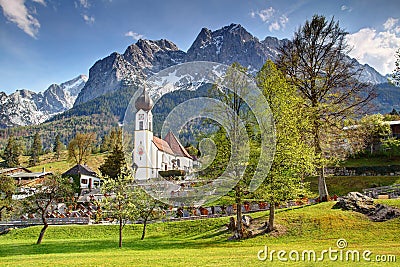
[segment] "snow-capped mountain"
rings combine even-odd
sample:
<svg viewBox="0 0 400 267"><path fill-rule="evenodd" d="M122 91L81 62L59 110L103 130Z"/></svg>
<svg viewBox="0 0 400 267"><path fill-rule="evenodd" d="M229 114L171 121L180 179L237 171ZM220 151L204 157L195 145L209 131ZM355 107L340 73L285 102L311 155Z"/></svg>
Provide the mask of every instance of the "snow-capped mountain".
<svg viewBox="0 0 400 267"><path fill-rule="evenodd" d="M27 90L19 90L9 95L2 92L0 94L0 127L7 127L19 125L21 126L42 123L58 113L66 111L72 107L79 93L84 86L87 80L87 76L81 75L71 80L63 83L59 85L55 84L50 85L44 92L37 93Z"/></svg>
<svg viewBox="0 0 400 267"><path fill-rule="evenodd" d="M123 54L113 53L107 57L98 61L90 68L88 81L80 93L74 105L77 106L104 94L118 90L127 84L135 84L143 82L143 80L165 68L174 65L185 62L200 61L208 61L221 63L229 65L236 61L246 67L252 72L259 71L267 59L275 60L279 54L278 48L290 40L285 39L281 40L274 37L267 37L261 41L255 37L239 24L231 24L215 31L205 28L202 29L193 43L187 52L182 51L173 43L164 39L155 41L147 40L138 40L137 43L130 45ZM374 69L368 65L362 65L357 62L358 67L363 68L362 81L377 84L383 83L387 81L385 77L381 75Z"/></svg>
<svg viewBox="0 0 400 267"><path fill-rule="evenodd" d="M134 44L130 45L122 54L115 52L104 58L97 61L90 69L88 78L82 75L72 80L59 85L55 84L42 93L36 93L25 90L20 90L8 96L0 92L0 127L20 125L38 124L50 118L55 114L65 111L71 108L75 109L82 104L100 97L108 97L128 85L135 85L139 84L152 75L166 68L180 63L196 61L208 61L222 63L228 65L237 62L246 67L253 73L258 72L267 59L276 60L279 53L278 48L290 41L286 39L281 40L274 37L268 37L260 41L239 24L233 24L214 31L203 27L187 52L182 51L172 42L164 39L155 41L149 40L139 40ZM356 61L357 66L364 69L360 80L374 84L381 84L387 82L387 78L381 75L374 69L367 64L362 65L354 59L348 59ZM121 93L117 98L128 97L125 93ZM127 101L115 101L114 105ZM95 111L98 103L92 103ZM79 114L83 112L73 112L70 114Z"/></svg>

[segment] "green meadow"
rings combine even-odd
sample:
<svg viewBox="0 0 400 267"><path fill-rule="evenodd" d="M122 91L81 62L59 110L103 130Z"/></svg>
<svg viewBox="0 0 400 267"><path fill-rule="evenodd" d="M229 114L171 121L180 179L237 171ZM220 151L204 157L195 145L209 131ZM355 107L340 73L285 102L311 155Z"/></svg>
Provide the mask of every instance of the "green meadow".
<svg viewBox="0 0 400 267"><path fill-rule="evenodd" d="M229 218L221 218L162 223L154 223L148 226L148 230L145 240L140 240L141 225L127 225L124 229L123 248L118 248L118 229L116 225L62 226L50 226L41 245L34 244L40 231L40 226L14 230L0 237L0 266L398 266L400 259L400 218L385 222L372 222L365 216L354 212L332 209L334 202L330 202L294 209L279 210L276 216L279 232L271 235L263 235L240 241L228 241L230 234L226 229ZM261 262L257 257L258 252L267 246L269 250L284 250L288 253L293 250L300 252L307 250L315 250L318 259L322 250L338 249L336 243L338 239L346 239L347 247L342 249L344 253L348 250L357 250L362 254L366 249L371 251L370 262L366 261L361 258L359 262L347 261L330 261L327 254L322 262L315 262L311 260L282 262L277 259L276 252L272 261L268 258ZM376 255L395 255L397 262L374 262ZM400 200L379 200L387 204L400 207ZM267 213L261 212L250 215L255 219L264 220Z"/></svg>

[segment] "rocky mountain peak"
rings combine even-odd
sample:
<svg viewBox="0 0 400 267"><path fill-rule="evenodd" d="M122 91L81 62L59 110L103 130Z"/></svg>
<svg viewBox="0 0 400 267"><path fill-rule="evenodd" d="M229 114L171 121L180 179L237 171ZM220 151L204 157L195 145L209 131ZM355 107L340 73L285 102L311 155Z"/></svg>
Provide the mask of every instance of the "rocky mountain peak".
<svg viewBox="0 0 400 267"><path fill-rule="evenodd" d="M5 127L19 125L39 124L47 120L56 114L72 108L74 102L79 92L83 87L87 78L84 74L77 77L60 85L56 84L52 84L43 92L38 93L27 90L26 89L18 90L8 96L4 93L0 91L0 126Z"/></svg>

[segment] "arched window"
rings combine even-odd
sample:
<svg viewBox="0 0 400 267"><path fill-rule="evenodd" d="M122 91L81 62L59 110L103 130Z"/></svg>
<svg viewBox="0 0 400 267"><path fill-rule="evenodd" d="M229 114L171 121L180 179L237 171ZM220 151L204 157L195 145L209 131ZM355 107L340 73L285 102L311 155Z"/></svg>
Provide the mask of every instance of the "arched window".
<svg viewBox="0 0 400 267"><path fill-rule="evenodd" d="M177 166L180 167L180 159L177 159Z"/></svg>
<svg viewBox="0 0 400 267"><path fill-rule="evenodd" d="M143 121L139 121L139 130L143 130Z"/></svg>

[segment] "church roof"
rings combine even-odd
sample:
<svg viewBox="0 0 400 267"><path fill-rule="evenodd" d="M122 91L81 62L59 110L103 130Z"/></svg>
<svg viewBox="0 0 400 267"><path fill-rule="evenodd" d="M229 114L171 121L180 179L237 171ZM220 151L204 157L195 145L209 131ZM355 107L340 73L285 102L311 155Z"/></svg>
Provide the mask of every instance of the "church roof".
<svg viewBox="0 0 400 267"><path fill-rule="evenodd" d="M135 104L136 109L139 110L141 109L145 111L148 111L152 109L154 104L152 100L147 92L144 87L141 95L136 99Z"/></svg>
<svg viewBox="0 0 400 267"><path fill-rule="evenodd" d="M171 149L174 153L175 155L180 156L186 157L191 159L192 158L186 150L182 145L174 134L170 131L164 138L164 139L169 145Z"/></svg>
<svg viewBox="0 0 400 267"><path fill-rule="evenodd" d="M163 151L172 155L176 155L175 154L172 150L168 143L166 141L155 136L153 136L153 141L156 146L159 150Z"/></svg>

